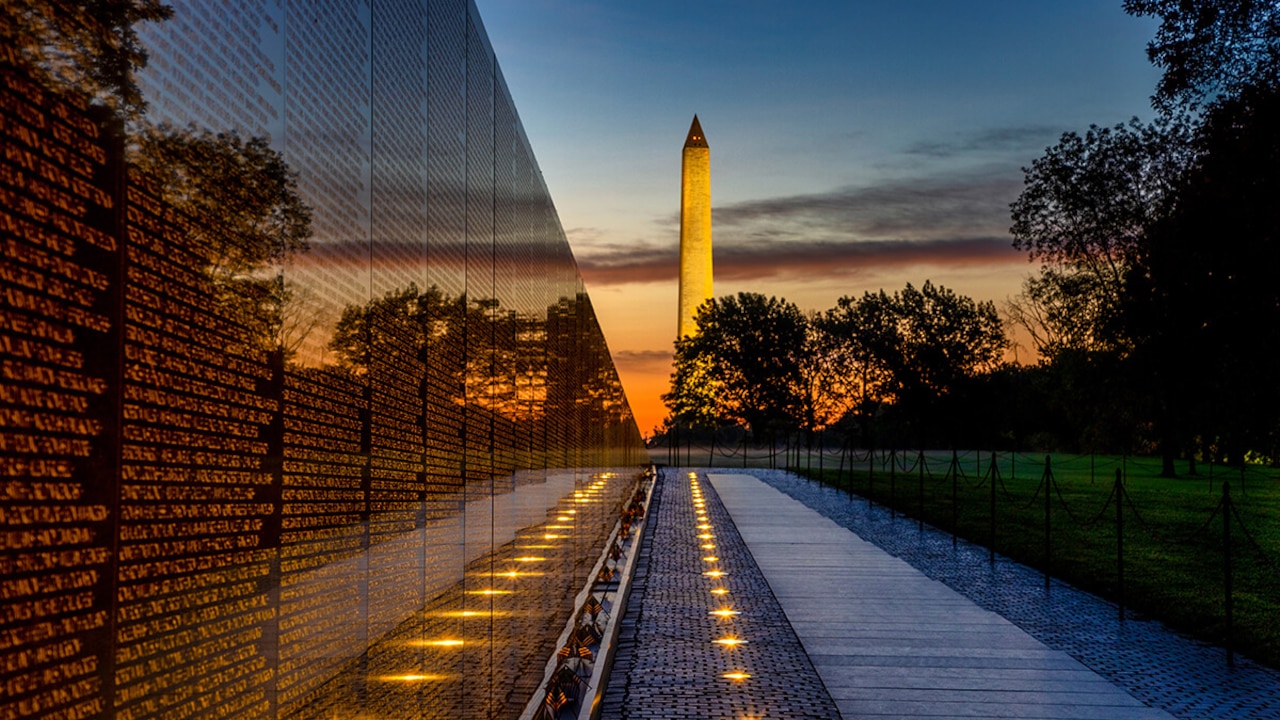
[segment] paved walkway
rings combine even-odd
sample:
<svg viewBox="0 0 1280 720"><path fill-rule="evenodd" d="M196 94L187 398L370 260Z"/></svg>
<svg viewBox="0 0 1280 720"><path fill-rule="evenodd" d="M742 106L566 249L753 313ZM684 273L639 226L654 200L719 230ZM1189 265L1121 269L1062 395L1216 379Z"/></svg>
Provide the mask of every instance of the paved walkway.
<svg viewBox="0 0 1280 720"><path fill-rule="evenodd" d="M1115 605L1056 579L1047 589L1039 572L999 555L991 564L987 548L961 540L954 546L950 534L928 526L919 529L916 521L827 486L805 480L785 472L762 469L748 472L855 534L1020 627L1051 648L1067 653L1149 706L1161 708L1177 718L1188 720L1280 720L1280 670L1263 667L1237 654L1235 666L1228 665L1224 649L1189 638L1131 610L1121 622Z"/></svg>
<svg viewBox="0 0 1280 720"><path fill-rule="evenodd" d="M1221 652L1134 615L1119 623L1114 606L1056 580L1048 590L1037 572L1002 558L990 564L985 549L962 542L954 549L949 535L896 518L886 510L776 470L697 472L667 469L651 506L634 588L623 622L619 650L602 708L605 720L664 718L800 718L831 719L954 718L1280 720L1280 673L1243 660L1228 668ZM747 640L747 644L716 643L728 639Z"/></svg>
<svg viewBox="0 0 1280 720"><path fill-rule="evenodd" d="M601 707L603 720L699 720L775 718L806 718L824 720L841 717L766 581L703 474L692 480L688 474L666 469L651 501L635 577L621 630L612 672ZM746 640L738 645L728 640Z"/></svg>
<svg viewBox="0 0 1280 720"><path fill-rule="evenodd" d="M1152 720L1172 717L1141 703L1062 652L1052 650L996 614L986 610L751 475L710 474L711 482L844 718L934 718L1022 718Z"/></svg>

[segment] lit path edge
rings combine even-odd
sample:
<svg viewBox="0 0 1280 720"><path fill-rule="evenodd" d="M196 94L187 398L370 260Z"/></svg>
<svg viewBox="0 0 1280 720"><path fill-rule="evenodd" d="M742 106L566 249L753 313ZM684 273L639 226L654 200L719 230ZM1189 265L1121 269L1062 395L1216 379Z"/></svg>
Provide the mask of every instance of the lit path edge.
<svg viewBox="0 0 1280 720"><path fill-rule="evenodd" d="M998 615L985 609L751 475L710 473L709 478L844 718L932 718L1027 718L1065 720L1152 720L1172 718L1168 713L1148 707L1064 653L1049 648Z"/></svg>

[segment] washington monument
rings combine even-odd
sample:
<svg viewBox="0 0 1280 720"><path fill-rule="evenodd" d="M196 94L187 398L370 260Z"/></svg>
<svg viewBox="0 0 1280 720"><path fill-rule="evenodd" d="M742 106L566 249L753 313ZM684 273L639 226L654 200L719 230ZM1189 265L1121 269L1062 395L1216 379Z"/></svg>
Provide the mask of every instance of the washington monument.
<svg viewBox="0 0 1280 720"><path fill-rule="evenodd" d="M698 119L695 114L683 148L682 170L678 327L678 338L694 334L696 330L695 316L697 308L705 301L713 297L712 229L709 148Z"/></svg>

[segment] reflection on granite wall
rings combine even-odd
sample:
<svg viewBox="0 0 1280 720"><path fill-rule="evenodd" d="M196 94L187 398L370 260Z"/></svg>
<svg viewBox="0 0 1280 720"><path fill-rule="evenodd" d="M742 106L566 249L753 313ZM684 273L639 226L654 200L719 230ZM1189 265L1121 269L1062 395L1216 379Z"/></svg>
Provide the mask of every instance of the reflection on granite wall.
<svg viewBox="0 0 1280 720"><path fill-rule="evenodd" d="M0 12L0 490L0 718L421 718L516 717L535 688L643 456L641 441L557 218L473 3L463 0L177 0L170 18L154 0L92 3L11 0Z"/></svg>

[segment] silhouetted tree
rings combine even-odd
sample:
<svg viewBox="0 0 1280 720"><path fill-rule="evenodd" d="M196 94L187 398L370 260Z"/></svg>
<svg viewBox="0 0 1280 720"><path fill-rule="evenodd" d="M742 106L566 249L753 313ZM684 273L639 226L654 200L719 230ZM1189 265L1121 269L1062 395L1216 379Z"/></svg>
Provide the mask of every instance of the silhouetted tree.
<svg viewBox="0 0 1280 720"><path fill-rule="evenodd" d="M1014 245L1042 264L1038 274L1025 280L1021 294L1006 303L1009 319L1027 329L1042 368L1034 375L1043 391L1037 395L1058 420L1052 432L1069 449L1128 448L1139 418L1145 413L1142 379L1129 376L1136 371L1128 360L1135 341L1121 308L1128 276L1147 243L1152 227L1169 212L1180 180L1192 158L1191 130L1185 123L1163 120L1147 125L1135 120L1110 128L1091 127L1083 136L1067 132L1025 171L1025 188L1012 207Z"/></svg>
<svg viewBox="0 0 1280 720"><path fill-rule="evenodd" d="M805 350L800 357L802 427L808 430L820 430L830 426L848 415L860 399L858 378L847 352L846 344L826 330L823 314L813 313L807 319Z"/></svg>
<svg viewBox="0 0 1280 720"><path fill-rule="evenodd" d="M1125 278L1153 223L1166 213L1172 192L1190 159L1190 132L1185 124L1162 120L1145 126L1136 119L1113 128L1091 127L1083 136L1067 132L1025 171L1025 189L1011 206L1013 245L1041 263L1040 275L1027 280L1021 295L1010 302L1011 317L1028 329L1039 354L1051 358L1059 351L1121 351L1126 341L1115 318Z"/></svg>
<svg viewBox="0 0 1280 720"><path fill-rule="evenodd" d="M1126 12L1159 17L1161 24L1148 49L1149 58L1165 71L1152 101L1164 118L1146 127L1136 122L1109 132L1093 129L1083 139L1070 134L1027 170L1027 187L1013 207L1015 245L1044 263L1040 275L1027 281L1022 295L1010 303L1011 315L1029 329L1061 394L1060 412L1082 419L1088 404L1094 418L1132 417L1135 428L1150 427L1170 476L1176 454L1232 448L1237 456L1247 444L1275 443L1277 379L1273 361L1255 351L1276 341L1270 329L1276 327L1275 261L1275 98L1280 77L1280 5L1250 0L1125 0ZM1094 432L1121 433L1118 427L1092 423Z"/></svg>
<svg viewBox="0 0 1280 720"><path fill-rule="evenodd" d="M904 414L918 425L937 424L938 401L952 392L963 380L998 368L1007 344L1001 321L992 301L978 302L927 281L918 289L908 283L903 290L890 295L884 292L864 294L862 298L842 297L824 320L824 328L847 345L849 355L857 360L870 380L867 394L882 403L892 403L899 414Z"/></svg>
<svg viewBox="0 0 1280 720"><path fill-rule="evenodd" d="M1273 352L1280 342L1280 216L1276 203L1280 190L1280 94L1274 84L1243 89L1237 97L1224 98L1208 109L1196 140L1197 158L1178 190L1176 207L1154 228L1129 277L1125 321L1138 340L1134 357L1149 380L1166 456L1197 444L1225 449L1235 460L1248 448L1262 449L1275 458L1276 431L1280 424L1280 366Z"/></svg>
<svg viewBox="0 0 1280 720"><path fill-rule="evenodd" d="M696 314L697 333L677 340L672 391L663 397L668 407L681 421L719 419L737 422L758 433L775 429L801 427L805 416L803 357L807 352L807 319L797 306L787 301L750 292L708 300Z"/></svg>
<svg viewBox="0 0 1280 720"><path fill-rule="evenodd" d="M1248 87L1273 84L1280 80L1280 6L1273 0L1125 0L1124 7L1129 14L1159 17L1161 23L1147 50L1150 61L1164 70L1152 103L1163 111L1174 111L1178 106L1191 107L1238 95Z"/></svg>

